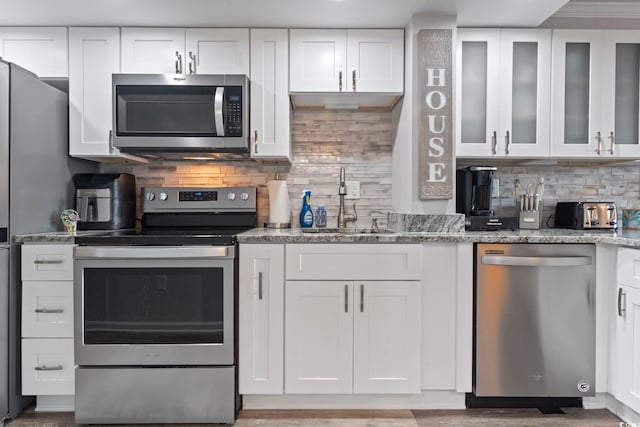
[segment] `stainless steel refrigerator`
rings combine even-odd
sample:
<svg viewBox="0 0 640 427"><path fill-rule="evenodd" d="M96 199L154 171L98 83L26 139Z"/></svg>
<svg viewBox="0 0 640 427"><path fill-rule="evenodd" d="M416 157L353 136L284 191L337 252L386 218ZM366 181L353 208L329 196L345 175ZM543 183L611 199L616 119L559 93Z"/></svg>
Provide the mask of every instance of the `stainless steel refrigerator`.
<svg viewBox="0 0 640 427"><path fill-rule="evenodd" d="M0 419L15 417L29 401L21 396L20 365L20 247L12 242L12 236L18 234L63 230L58 214L66 208L73 207L73 191L71 177L75 172L88 172L97 170L95 163L73 159L68 156L68 98L67 94L43 82L34 74L16 65L0 60Z"/></svg>

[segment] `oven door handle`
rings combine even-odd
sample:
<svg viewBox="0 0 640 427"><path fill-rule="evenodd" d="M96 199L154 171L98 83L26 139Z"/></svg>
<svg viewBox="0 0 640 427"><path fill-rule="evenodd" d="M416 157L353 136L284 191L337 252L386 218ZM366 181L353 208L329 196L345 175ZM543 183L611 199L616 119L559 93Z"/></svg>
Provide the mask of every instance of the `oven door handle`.
<svg viewBox="0 0 640 427"><path fill-rule="evenodd" d="M156 247L150 246L138 247L120 247L106 246L102 247L88 246L79 246L75 248L75 259L183 259L187 258L191 259L198 258L232 258L233 254L229 255L229 247L209 247L205 246L197 247Z"/></svg>

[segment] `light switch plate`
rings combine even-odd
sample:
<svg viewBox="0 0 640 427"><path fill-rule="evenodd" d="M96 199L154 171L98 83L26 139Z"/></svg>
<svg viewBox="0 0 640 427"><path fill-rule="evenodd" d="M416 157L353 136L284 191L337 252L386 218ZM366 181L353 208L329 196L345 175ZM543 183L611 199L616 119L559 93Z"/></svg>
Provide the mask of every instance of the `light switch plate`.
<svg viewBox="0 0 640 427"><path fill-rule="evenodd" d="M347 190L347 195L345 195L345 199L360 199L360 182L358 181L345 181L346 186Z"/></svg>
<svg viewBox="0 0 640 427"><path fill-rule="evenodd" d="M493 182L492 197L495 198L499 198L500 196L500 191L499 180L500 179L494 178Z"/></svg>

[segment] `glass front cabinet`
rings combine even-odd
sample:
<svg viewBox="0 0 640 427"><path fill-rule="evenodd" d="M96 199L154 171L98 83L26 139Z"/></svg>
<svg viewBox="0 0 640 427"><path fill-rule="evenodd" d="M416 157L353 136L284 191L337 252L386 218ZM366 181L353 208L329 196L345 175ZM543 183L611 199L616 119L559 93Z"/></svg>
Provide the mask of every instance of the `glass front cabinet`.
<svg viewBox="0 0 640 427"><path fill-rule="evenodd" d="M553 157L607 158L615 157L640 157L639 131L640 121L640 31L602 30L553 30L552 60L551 153Z"/></svg>
<svg viewBox="0 0 640 427"><path fill-rule="evenodd" d="M461 157L509 157L532 158L547 157L549 153L550 60L551 56L551 30L459 29L458 36L456 77L458 84L456 108L456 156Z"/></svg>

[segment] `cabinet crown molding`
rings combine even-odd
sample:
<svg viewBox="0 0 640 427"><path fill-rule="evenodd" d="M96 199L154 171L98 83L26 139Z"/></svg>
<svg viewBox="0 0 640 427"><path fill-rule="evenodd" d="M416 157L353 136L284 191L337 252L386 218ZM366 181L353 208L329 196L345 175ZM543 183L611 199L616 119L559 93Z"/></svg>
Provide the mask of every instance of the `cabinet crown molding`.
<svg viewBox="0 0 640 427"><path fill-rule="evenodd" d="M613 18L640 19L640 3L633 1L570 1L551 17L554 18Z"/></svg>

